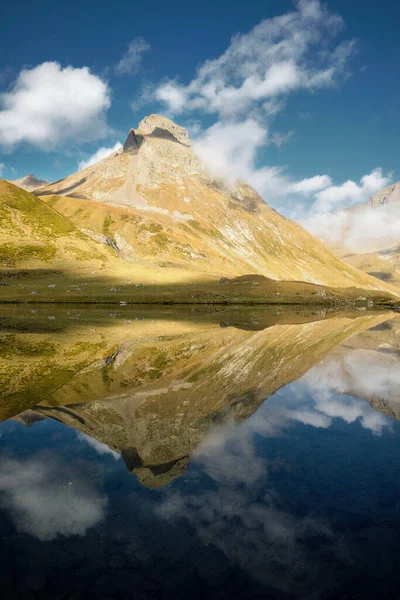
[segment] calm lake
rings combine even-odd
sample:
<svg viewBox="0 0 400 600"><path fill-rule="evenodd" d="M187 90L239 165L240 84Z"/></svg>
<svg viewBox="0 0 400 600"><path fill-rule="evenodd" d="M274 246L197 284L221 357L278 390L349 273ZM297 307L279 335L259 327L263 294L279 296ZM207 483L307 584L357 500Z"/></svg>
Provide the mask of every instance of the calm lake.
<svg viewBox="0 0 400 600"><path fill-rule="evenodd" d="M324 311L279 308L179 307L158 307L0 306L0 591L4 599L205 599L398 599L400 536L400 317L394 312L359 311L331 314Z"/></svg>

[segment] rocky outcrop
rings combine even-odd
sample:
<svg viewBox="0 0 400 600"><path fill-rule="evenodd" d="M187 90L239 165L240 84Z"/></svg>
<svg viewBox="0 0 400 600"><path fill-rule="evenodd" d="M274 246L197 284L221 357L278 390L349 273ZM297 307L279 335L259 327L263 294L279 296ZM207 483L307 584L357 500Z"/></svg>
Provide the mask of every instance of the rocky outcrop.
<svg viewBox="0 0 400 600"><path fill-rule="evenodd" d="M400 210L400 182L388 186L382 190L373 195L368 202L368 206L373 208L377 208L381 206L388 205L398 205Z"/></svg>
<svg viewBox="0 0 400 600"><path fill-rule="evenodd" d="M139 124L138 128L141 133L146 136L158 137L164 139L177 142L184 145L189 146L191 142L188 131L184 128L176 124L168 118L159 115L153 114L152 115L145 117Z"/></svg>
<svg viewBox="0 0 400 600"><path fill-rule="evenodd" d="M143 135L137 130L131 129L125 142L123 146L123 153L132 153L137 154L138 151L144 139Z"/></svg>

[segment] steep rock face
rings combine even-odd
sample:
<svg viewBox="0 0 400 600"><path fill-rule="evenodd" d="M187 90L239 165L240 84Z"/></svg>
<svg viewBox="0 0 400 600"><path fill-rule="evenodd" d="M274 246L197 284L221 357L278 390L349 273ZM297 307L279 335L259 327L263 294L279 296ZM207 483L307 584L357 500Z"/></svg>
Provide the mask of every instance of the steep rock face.
<svg viewBox="0 0 400 600"><path fill-rule="evenodd" d="M44 180L40 180L36 178L33 174L29 174L19 179L10 181L10 182L19 187L27 191L32 192L37 189L45 186L49 184L49 182Z"/></svg>
<svg viewBox="0 0 400 600"><path fill-rule="evenodd" d="M380 283L345 264L300 226L283 217L265 203L255 190L240 180L234 187L214 178L192 149L187 131L164 117L152 115L143 119L138 128L130 131L123 150L79 172L40 190L41 197L80 228L95 235L104 234L113 239L116 247L123 246L124 257L153 268L157 266L165 270L174 267L195 275L198 279L252 273L262 274L273 279L299 280L341 287L380 288Z"/></svg>

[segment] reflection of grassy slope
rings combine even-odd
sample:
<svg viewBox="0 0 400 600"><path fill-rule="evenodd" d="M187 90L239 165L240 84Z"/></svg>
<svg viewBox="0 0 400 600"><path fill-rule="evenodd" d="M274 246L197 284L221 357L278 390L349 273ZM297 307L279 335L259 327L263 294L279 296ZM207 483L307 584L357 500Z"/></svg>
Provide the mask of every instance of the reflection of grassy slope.
<svg viewBox="0 0 400 600"><path fill-rule="evenodd" d="M74 427L122 452L129 464L141 467L141 476L150 486L170 478L163 470L157 475L156 470L168 464L168 469L192 452L211 425L234 418L247 418L257 409L261 402L280 387L300 376L320 360L333 347L360 330L383 321L387 315L368 314L354 319L338 316L322 321L302 324L278 325L259 331L248 331L201 322L169 321L138 321L127 323L122 319L104 329L91 332L91 325L85 326L80 333L67 334L68 343L58 350L62 369L73 363L68 381L52 391L50 387L36 410ZM39 363L48 373L57 371L46 349L46 355ZM5 372L12 361L18 363L15 352L4 361ZM53 352L57 351L55 333L52 337ZM15 411L15 396L2 402L12 403ZM24 363L32 365L34 360L24 356ZM24 334L25 343L30 343L31 334ZM99 347L99 339L103 339L102 353ZM30 372L37 377L36 365ZM100 356L110 358L106 361L99 361ZM29 404L39 400L36 395ZM10 385L14 376L10 373Z"/></svg>
<svg viewBox="0 0 400 600"><path fill-rule="evenodd" d="M40 305L33 309L22 305L13 305L0 308L0 388L1 415L3 419L13 415L33 405L73 377L77 372L110 355L126 341L132 342L136 340L150 328L153 336L157 330L162 335L163 330L162 322L180 321L180 325L174 325L175 332L185 327L194 332L199 328L207 328L213 323L219 326L220 321L227 323L233 321L241 327L262 328L282 319L296 322L318 318L312 310L303 315L296 311L279 310L280 316L273 311L239 311L222 306L215 312L209 307L199 313L183 307L166 309L161 315L156 307L140 308L118 307L117 314L115 306L86 308L82 305L67 308L51 305ZM157 327L148 323L155 319L161 324ZM172 329L169 323L166 328ZM187 323L181 323L185 318Z"/></svg>

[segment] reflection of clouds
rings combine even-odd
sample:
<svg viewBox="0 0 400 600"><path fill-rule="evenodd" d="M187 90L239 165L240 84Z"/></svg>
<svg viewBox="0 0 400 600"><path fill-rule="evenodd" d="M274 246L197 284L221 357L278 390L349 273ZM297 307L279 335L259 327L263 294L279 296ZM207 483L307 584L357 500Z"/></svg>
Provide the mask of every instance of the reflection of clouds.
<svg viewBox="0 0 400 600"><path fill-rule="evenodd" d="M95 449L96 452L101 455L105 454L109 454L113 456L116 461L122 457L119 454L110 448L106 445L91 437L81 432L76 432L77 438L80 440L86 442L90 446Z"/></svg>
<svg viewBox="0 0 400 600"><path fill-rule="evenodd" d="M314 393L314 398L316 410L322 412L332 418L340 418L348 423L352 423L358 420L363 428L368 429L375 434L379 435L385 427L390 429L390 423L385 416L380 413L370 406L366 401L359 399L346 396L338 397L334 392L330 392L326 390L320 390Z"/></svg>
<svg viewBox="0 0 400 600"><path fill-rule="evenodd" d="M256 448L260 436L281 436L297 423L319 428L329 428L337 418L349 424L356 422L377 436L391 426L389 420L375 409L365 400L347 395L350 388L360 395L391 394L400 381L400 377L394 369L393 356L377 365L375 354L355 351L344 360L334 356L323 362L295 383L284 387L266 401L255 415L237 427L233 423L214 428L197 449L193 457L193 463L198 464L209 479L207 488L192 493L185 487L185 493L172 487L165 490L164 502L157 508L157 513L167 520L185 519L205 545L211 544L222 552L231 564L236 564L261 583L299 598L309 597L310 586L315 585L315 598L324 597L324 590L332 590L337 582L336 577L343 564L352 565L352 558L341 535L335 535L331 527L323 520L310 515L293 514L293 508L286 498L279 495L268 482L268 460L258 454ZM330 558L327 568L323 568L328 554Z"/></svg>
<svg viewBox="0 0 400 600"><path fill-rule="evenodd" d="M0 461L0 488L2 505L10 510L16 529L43 540L53 540L59 535L84 535L88 529L102 520L107 503L107 499L103 496L88 482L82 477L76 477L75 473L71 474L63 463L58 463L46 455L26 459L8 458Z"/></svg>
<svg viewBox="0 0 400 600"><path fill-rule="evenodd" d="M322 520L307 516L295 516L283 508L282 501L268 485L267 460L256 454L253 426L249 421L236 428L218 427L205 439L196 452L193 462L199 464L211 481L207 489L183 493L174 488L166 488L164 501L157 509L158 514L170 521L182 519L187 521L205 545L211 544L222 552L230 562L239 566L264 585L269 585L284 592L297 592L296 598L309 586L309 582L318 577L320 567L315 559L318 553L330 552L341 560L347 560L340 541L336 541L330 527ZM308 538L318 539L318 551L307 549ZM309 578L303 579L306 571Z"/></svg>
<svg viewBox="0 0 400 600"><path fill-rule="evenodd" d="M307 375L298 382L287 386L276 394L262 407L259 417L254 423L254 429L263 435L278 435L296 422L321 428L327 428L331 426L335 418L339 418L350 424L359 421L362 427L377 435L381 434L384 428L390 428L390 421L382 414L369 405L367 401L349 396L340 396L326 388L328 384L324 384L321 378L320 387L310 385L310 380Z"/></svg>
<svg viewBox="0 0 400 600"><path fill-rule="evenodd" d="M206 471L211 478L216 479L221 483L225 481L229 484L235 482L239 482L244 485L251 485L265 476L266 470L266 465L264 460L255 454L251 438L246 435L242 435L242 429L237 431L232 420L232 423L213 428L200 446L196 450L193 457L197 463L204 465ZM224 451L228 439L230 443L229 451ZM251 463L251 469L248 468Z"/></svg>
<svg viewBox="0 0 400 600"><path fill-rule="evenodd" d="M387 353L361 349L351 351L343 356L332 356L313 368L304 378L311 386L322 389L328 388L340 393L350 393L363 398L378 397L386 401L398 401L399 397L398 391L400 386L400 364L397 356Z"/></svg>
<svg viewBox="0 0 400 600"><path fill-rule="evenodd" d="M359 422L362 427L377 435L381 434L384 429L392 427L390 421L363 399L379 398L385 401L397 400L400 381L400 372L398 362L394 356L377 352L361 350L355 350L344 356L333 355L323 361L295 383L284 387L264 404L253 421L253 428L263 435L278 435L295 422L322 428L329 428L336 417L348 423Z"/></svg>

